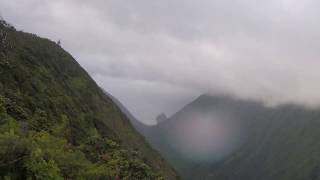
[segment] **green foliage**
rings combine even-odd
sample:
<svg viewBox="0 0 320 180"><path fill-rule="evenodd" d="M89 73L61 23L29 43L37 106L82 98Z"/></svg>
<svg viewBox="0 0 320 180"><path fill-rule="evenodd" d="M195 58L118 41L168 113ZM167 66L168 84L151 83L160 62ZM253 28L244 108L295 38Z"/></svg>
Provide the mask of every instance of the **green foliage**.
<svg viewBox="0 0 320 180"><path fill-rule="evenodd" d="M41 158L37 157L37 155L33 155L35 156L31 156L30 160L27 165L28 171L34 175L29 178L32 179L31 177L33 177L40 180L63 180L62 176L60 174L60 170L54 161L52 160L47 161Z"/></svg>
<svg viewBox="0 0 320 180"><path fill-rule="evenodd" d="M34 130L49 130L52 125L50 121L46 120L48 119L47 116L46 112L42 110L38 109L36 109L35 113L34 113L32 118L30 119L29 124L30 128Z"/></svg>
<svg viewBox="0 0 320 180"><path fill-rule="evenodd" d="M54 136L46 131L29 131L27 135L21 133L21 127L17 126L17 122L11 119L0 127L3 133L0 136L0 173L1 177L9 177L13 178L22 177L41 179L61 179L65 178L72 179L94 179L101 178L112 179L115 177L119 178L141 179L160 179L160 176L152 172L152 169L141 160L141 156L138 152L125 150L122 146L115 141L107 138L102 138L95 136L88 138L87 142L78 147L71 145L64 137ZM13 170L18 167L19 171ZM64 128L55 128L59 130Z"/></svg>
<svg viewBox="0 0 320 180"><path fill-rule="evenodd" d="M88 139L87 143L83 146L83 150L87 155L89 159L105 164L108 170L112 176L117 177L121 179L125 179L127 178L140 180L141 179L161 179L160 176L152 172L152 169L141 160L142 158L140 153L136 151L123 149L119 144L114 141L110 139L95 137Z"/></svg>
<svg viewBox="0 0 320 180"><path fill-rule="evenodd" d="M0 179L111 179L155 179L163 177L167 179L176 179L175 172L165 163L161 157L146 144L144 138L134 130L127 119L111 100L107 97L90 77L71 56L55 43L47 39L40 38L34 35L16 31L13 27L1 21L0 26L0 164ZM137 148L137 152L132 150ZM160 176L154 172L159 172Z"/></svg>

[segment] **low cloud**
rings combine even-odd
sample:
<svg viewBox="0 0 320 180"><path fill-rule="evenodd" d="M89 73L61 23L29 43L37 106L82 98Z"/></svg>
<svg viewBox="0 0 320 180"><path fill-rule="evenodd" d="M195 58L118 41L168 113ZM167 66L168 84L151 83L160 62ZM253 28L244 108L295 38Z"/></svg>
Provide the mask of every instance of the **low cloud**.
<svg viewBox="0 0 320 180"><path fill-rule="evenodd" d="M72 53L81 65L107 90L113 91L126 104L131 104L134 113L146 122L158 112L165 111L182 106L187 101L202 93L209 93L213 94L228 93L239 98L261 100L270 105L275 105L283 103L296 103L316 107L320 105L320 86L317 82L320 78L319 44L320 40L319 7L319 1L311 0L302 1L296 0L272 0L268 1L238 0L228 0L224 1L212 0L166 0L160 1L138 0L134 1L122 0L95 0L91 1L77 0L57 1L41 0L1 0L0 9L2 16L18 28L57 40L62 40L62 46ZM145 101L140 103L138 99L140 93L145 95ZM162 84L166 84L165 93L161 93ZM140 88L134 93L130 92L130 88ZM127 83L128 86L116 86L120 83ZM153 113L142 112L152 106L148 111ZM178 106L174 101L180 102ZM131 97L126 96L127 92ZM163 104L167 104L165 109ZM139 115L143 113L147 116Z"/></svg>

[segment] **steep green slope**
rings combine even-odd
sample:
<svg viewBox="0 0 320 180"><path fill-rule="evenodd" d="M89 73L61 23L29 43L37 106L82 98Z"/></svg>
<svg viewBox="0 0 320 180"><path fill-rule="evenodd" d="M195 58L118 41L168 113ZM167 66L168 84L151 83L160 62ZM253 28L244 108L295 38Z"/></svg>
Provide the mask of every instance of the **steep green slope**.
<svg viewBox="0 0 320 180"><path fill-rule="evenodd" d="M253 107L249 109L241 109L241 107L251 102L243 102L239 104L242 114L238 113L240 117L246 124L247 132L245 142L235 153L216 164L216 168L212 169L211 179L233 179L237 178L267 180L271 179L292 180L307 180L305 179L315 180L320 179L320 145L319 141L320 135L320 112L318 109L310 110L300 106L291 105L287 105L274 108L257 107Z"/></svg>
<svg viewBox="0 0 320 180"><path fill-rule="evenodd" d="M76 179L155 179L163 177L165 179L177 179L175 172L161 157L158 153L151 149L142 136L135 131L126 117L109 97L103 93L97 85L72 57L58 45L50 40L41 38L35 35L18 31L1 20L0 27L0 176L16 179L25 179L29 177L39 179L57 179L61 178Z"/></svg>
<svg viewBox="0 0 320 180"><path fill-rule="evenodd" d="M188 162L187 160L182 157L177 153L171 149L166 140L167 137L163 136L163 132L157 127L159 126L147 125L142 123L135 118L121 102L111 95L109 93L105 92L118 106L121 110L129 119L136 130L145 136L146 140L150 143L152 147L156 149L165 157L167 161L174 165L177 170L181 169L180 165L184 167Z"/></svg>
<svg viewBox="0 0 320 180"><path fill-rule="evenodd" d="M240 100L225 96L210 96L204 95L188 105L168 120L154 127L148 127L157 130L153 130L154 134L148 138L164 155L173 164L184 179L197 179L230 180L244 179L247 180L315 180L320 179L320 109L308 109L301 106L293 105L286 105L275 107L267 107L260 103L252 101ZM242 131L234 137L241 142L232 151L226 154L219 159L214 159L210 162L192 161L171 146L178 143L175 139L177 135L177 127L185 126L186 118L196 112L199 114L206 114L213 117L217 115L230 123L236 124ZM162 135L162 143L158 143L158 138Z"/></svg>

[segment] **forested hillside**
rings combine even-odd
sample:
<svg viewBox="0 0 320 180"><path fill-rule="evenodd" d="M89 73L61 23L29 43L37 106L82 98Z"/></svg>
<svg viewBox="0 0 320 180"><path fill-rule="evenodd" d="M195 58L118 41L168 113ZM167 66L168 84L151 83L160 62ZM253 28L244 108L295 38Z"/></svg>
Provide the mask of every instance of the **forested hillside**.
<svg viewBox="0 0 320 180"><path fill-rule="evenodd" d="M15 179L119 179L177 179L175 172L161 157L158 153L149 146L141 135L136 132L126 117L109 97L103 93L97 85L75 60L56 43L33 34L25 33L17 30L2 20L0 26L0 179Z"/></svg>
<svg viewBox="0 0 320 180"><path fill-rule="evenodd" d="M299 105L289 104L272 107L267 107L262 103L254 101L237 99L230 96L217 96L203 95L186 106L168 120L155 126L144 126L143 131L153 145L164 154L164 155L176 168L181 175L183 179L197 179L230 180L240 179L251 180L316 180L320 179L320 110L317 108L309 108ZM194 116L194 118L199 120L204 117L211 117L213 122L217 116L227 123L226 132L230 128L238 127L239 133L233 134L231 138L227 139L227 143L231 144L236 141L234 148L231 151L224 154L219 153L212 153L212 157L216 155L219 157L208 161L192 159L181 152L179 146L180 141L176 137L183 135L187 137L194 132L187 129L179 133L179 127L185 127L189 120L189 116Z"/></svg>

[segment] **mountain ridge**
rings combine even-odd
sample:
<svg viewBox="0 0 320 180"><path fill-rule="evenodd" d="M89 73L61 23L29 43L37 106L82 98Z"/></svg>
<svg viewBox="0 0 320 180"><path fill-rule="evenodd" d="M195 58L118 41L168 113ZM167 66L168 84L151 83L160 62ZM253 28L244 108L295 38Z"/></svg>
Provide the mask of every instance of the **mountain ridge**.
<svg viewBox="0 0 320 180"><path fill-rule="evenodd" d="M320 145L317 140L320 136L319 130L320 126L320 110L316 109L309 109L303 106L292 104L288 104L272 107L265 106L262 102L237 99L230 96L219 96L203 95L187 105L166 121L151 128L154 133L147 138L153 146L163 153L164 157L173 164L183 179L247 179L251 180L266 179L319 179L320 175L319 166L320 162L319 153ZM202 119L204 115L222 118L227 124L226 133L230 127L236 128L239 133L234 134L227 142L234 142L234 146L230 151L222 155L218 153L210 155L220 157L207 162L189 159L189 157L180 152L179 145L177 150L176 144L180 142L174 138L178 136L177 131L179 127L183 127L189 121L187 117L195 116ZM183 135L187 136L191 133L183 128ZM161 144L158 138L162 138Z"/></svg>
<svg viewBox="0 0 320 180"><path fill-rule="evenodd" d="M147 144L143 137L131 125L128 119L108 96L104 94L87 72L76 61L73 57L54 42L36 35L19 31L2 20L0 26L1 37L0 50L0 171L0 177L17 179L30 177L38 179L55 179L68 178L75 179L92 178L97 179L101 178L112 179L116 178L147 179L163 178L168 179L178 179L176 173L162 157Z"/></svg>

